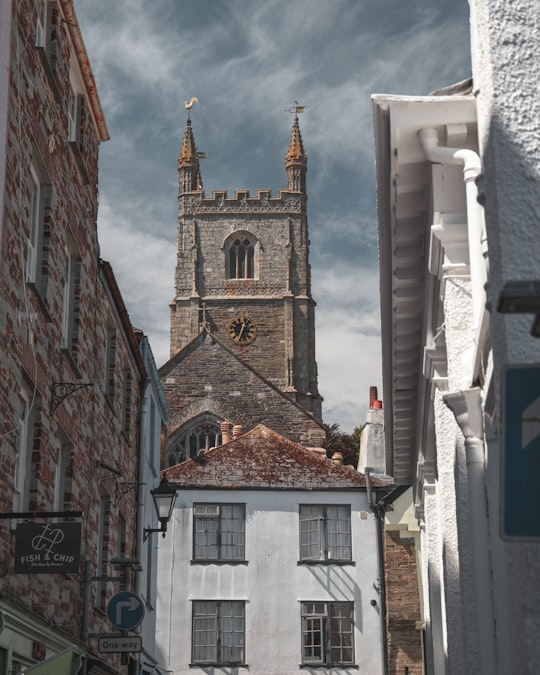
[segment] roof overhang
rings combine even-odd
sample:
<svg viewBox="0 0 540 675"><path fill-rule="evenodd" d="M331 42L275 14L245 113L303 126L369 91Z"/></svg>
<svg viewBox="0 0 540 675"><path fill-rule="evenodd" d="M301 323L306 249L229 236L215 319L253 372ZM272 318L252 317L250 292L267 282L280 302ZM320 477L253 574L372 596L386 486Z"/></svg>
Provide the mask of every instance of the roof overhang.
<svg viewBox="0 0 540 675"><path fill-rule="evenodd" d="M431 165L425 158L418 135L419 130L426 127L438 128L443 139L449 125L476 125L476 105L473 97L464 95L412 97L376 94L372 96L375 140L379 250L383 383L385 407L385 436L388 471L399 485L414 484L423 418L427 382L423 376L424 339L427 305L426 286L429 282L427 269L430 217Z"/></svg>

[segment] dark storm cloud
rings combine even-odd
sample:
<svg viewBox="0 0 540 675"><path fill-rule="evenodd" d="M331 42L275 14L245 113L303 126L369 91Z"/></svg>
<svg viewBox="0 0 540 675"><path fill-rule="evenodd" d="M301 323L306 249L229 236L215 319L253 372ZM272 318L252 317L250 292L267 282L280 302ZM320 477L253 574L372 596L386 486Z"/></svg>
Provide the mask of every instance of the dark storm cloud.
<svg viewBox="0 0 540 675"><path fill-rule="evenodd" d="M101 147L99 228L102 253L113 265L133 322L149 334L158 365L168 357L169 303L172 297L177 219L177 186L176 163L185 121L184 100L197 96L200 102L191 111L197 146L208 154L201 167L206 193L216 189L267 188L275 192L285 185L284 161L293 117L283 111L297 100L308 107L300 122L308 159L308 200L314 297L317 302L317 356L325 422L337 422L347 431L364 421L369 385L381 383L373 134L370 95L374 93L424 94L470 75L467 0L333 0L154 0L74 0L94 73L112 140Z"/></svg>

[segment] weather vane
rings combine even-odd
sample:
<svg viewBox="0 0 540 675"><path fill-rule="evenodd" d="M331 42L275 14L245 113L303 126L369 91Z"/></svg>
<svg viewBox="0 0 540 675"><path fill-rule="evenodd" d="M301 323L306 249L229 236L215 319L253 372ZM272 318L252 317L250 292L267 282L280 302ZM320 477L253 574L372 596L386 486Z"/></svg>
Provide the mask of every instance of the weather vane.
<svg viewBox="0 0 540 675"><path fill-rule="evenodd" d="M190 111L194 103L198 103L198 98L196 97L192 97L188 103L188 101L184 101L184 106L187 111L188 109L188 119L190 119Z"/></svg>
<svg viewBox="0 0 540 675"><path fill-rule="evenodd" d="M305 110L305 106L299 104L297 100L295 100L295 106L289 108L285 110L285 112L294 113L295 113L296 116L298 113L303 113Z"/></svg>

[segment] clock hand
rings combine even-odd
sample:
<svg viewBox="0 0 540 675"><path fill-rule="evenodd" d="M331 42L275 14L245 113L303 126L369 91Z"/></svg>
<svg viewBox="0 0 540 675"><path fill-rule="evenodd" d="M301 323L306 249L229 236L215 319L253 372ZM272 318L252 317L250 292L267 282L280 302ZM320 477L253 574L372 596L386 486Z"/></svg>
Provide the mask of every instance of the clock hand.
<svg viewBox="0 0 540 675"><path fill-rule="evenodd" d="M244 318L242 325L242 327L239 334L238 339L241 340L243 334L246 327L247 322Z"/></svg>

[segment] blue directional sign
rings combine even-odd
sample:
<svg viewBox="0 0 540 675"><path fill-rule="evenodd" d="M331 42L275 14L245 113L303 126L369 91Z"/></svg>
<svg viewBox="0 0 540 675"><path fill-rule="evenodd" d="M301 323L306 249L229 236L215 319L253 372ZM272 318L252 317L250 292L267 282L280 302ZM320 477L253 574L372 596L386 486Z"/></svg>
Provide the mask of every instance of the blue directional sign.
<svg viewBox="0 0 540 675"><path fill-rule="evenodd" d="M135 593L125 591L115 594L108 603L107 612L108 618L112 625L121 630L130 630L136 627L142 622L145 612L145 607L143 599Z"/></svg>
<svg viewBox="0 0 540 675"><path fill-rule="evenodd" d="M536 365L508 366L503 372L503 428L502 469L503 491L502 516L502 536L509 539L540 539L540 366Z"/></svg>

